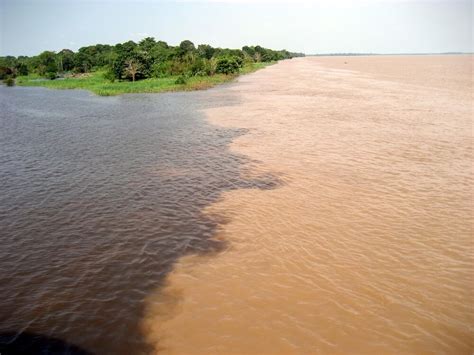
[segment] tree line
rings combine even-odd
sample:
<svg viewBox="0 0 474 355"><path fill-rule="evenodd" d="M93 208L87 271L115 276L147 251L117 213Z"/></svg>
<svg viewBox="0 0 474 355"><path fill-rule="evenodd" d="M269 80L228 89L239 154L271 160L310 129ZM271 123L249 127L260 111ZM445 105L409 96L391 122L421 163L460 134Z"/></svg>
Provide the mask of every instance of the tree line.
<svg viewBox="0 0 474 355"><path fill-rule="evenodd" d="M193 76L210 76L216 74L233 74L238 72L245 64L276 61L305 55L300 53L292 53L286 50L274 50L258 46L245 46L241 49L216 48L206 44L201 44L196 47L190 40L183 40L178 46L172 46L163 41L158 41L151 37L147 37L137 43L132 41L111 45L98 44L80 48L77 52L65 48L59 52L45 51L36 56L8 56L0 57L0 79L9 79L34 73L46 78L54 79L68 73L87 73L98 70L105 70L105 78L111 81L120 80L134 81L149 78L158 78L174 76L186 77Z"/></svg>

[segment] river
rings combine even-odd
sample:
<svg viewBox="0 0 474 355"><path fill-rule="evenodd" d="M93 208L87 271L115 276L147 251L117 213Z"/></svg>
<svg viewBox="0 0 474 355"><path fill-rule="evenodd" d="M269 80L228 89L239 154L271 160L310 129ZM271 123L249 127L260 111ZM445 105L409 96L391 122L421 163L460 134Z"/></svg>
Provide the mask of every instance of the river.
<svg viewBox="0 0 474 355"><path fill-rule="evenodd" d="M0 338L14 339L11 334L39 334L46 344L100 354L162 353L167 354L420 354L424 353L471 354L473 346L472 150L472 56L375 56L371 57L308 57L284 61L222 86L204 92L98 97L83 91L55 91L38 88L0 88L0 226L2 247L0 251ZM18 336L16 343L29 342Z"/></svg>

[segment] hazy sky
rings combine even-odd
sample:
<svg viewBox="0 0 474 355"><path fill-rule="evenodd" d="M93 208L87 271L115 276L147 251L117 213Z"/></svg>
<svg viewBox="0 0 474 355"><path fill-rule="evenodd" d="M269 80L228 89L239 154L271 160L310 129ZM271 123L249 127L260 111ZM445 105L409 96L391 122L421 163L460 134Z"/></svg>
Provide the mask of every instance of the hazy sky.
<svg viewBox="0 0 474 355"><path fill-rule="evenodd" d="M205 43L222 47L239 48L246 44L258 44L275 49L285 49L310 53L347 52L369 52L384 53L472 51L472 21L473 17L472 0L327 0L282 0L278 1L262 0L49 0L0 0L0 55L33 55L45 50L77 49L82 46L99 43L114 44L131 39L138 40L149 35L175 45L184 39L189 39L196 44Z"/></svg>

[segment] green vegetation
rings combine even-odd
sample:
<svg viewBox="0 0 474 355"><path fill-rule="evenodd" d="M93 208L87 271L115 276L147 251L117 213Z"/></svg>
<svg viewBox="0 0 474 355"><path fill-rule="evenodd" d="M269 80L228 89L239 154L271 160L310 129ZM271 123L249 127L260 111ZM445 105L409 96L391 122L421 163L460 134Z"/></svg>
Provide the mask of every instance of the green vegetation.
<svg viewBox="0 0 474 355"><path fill-rule="evenodd" d="M291 53L285 50L276 51L258 46L245 46L241 49L229 49L215 48L206 44L195 46L191 41L185 40L177 46L170 46L165 42L149 37L137 43L130 41L113 46L99 44L80 48L76 53L66 48L57 53L48 51L32 57L0 57L0 80L12 85L16 77L16 84L26 86L40 86L57 89L87 89L99 95L115 95L125 93L133 93L204 89L234 79L237 75L251 72L280 60L303 55L298 53Z"/></svg>
<svg viewBox="0 0 474 355"><path fill-rule="evenodd" d="M3 81L5 85L10 87L15 85L15 79L11 77L8 77L3 80Z"/></svg>
<svg viewBox="0 0 474 355"><path fill-rule="evenodd" d="M101 96L109 96L127 93L156 93L170 91L190 91L210 88L218 84L224 83L233 80L237 74L232 75L218 74L210 76L173 76L158 78L150 78L136 81L120 80L107 80L108 72L101 70L90 73L77 74L54 80L50 80L42 77L37 74L31 74L27 76L19 76L16 80L17 85L22 86L39 86L54 89L80 89L89 90ZM246 74L274 63L257 63L241 68L239 73Z"/></svg>

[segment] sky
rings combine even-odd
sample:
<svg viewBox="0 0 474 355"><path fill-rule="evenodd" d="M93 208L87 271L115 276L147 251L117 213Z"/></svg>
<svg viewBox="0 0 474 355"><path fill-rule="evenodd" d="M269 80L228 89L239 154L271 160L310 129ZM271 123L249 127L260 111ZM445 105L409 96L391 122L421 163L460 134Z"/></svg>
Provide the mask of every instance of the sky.
<svg viewBox="0 0 474 355"><path fill-rule="evenodd" d="M273 0L32 0L0 0L0 55L35 55L45 50L59 51L64 48L75 50L83 46L99 43L114 44L131 40L137 41L148 36L176 45L186 38L197 44L206 43L217 47L240 48L244 45L260 45L274 49L283 49L310 54L325 53L410 53L473 52L473 0Z"/></svg>

